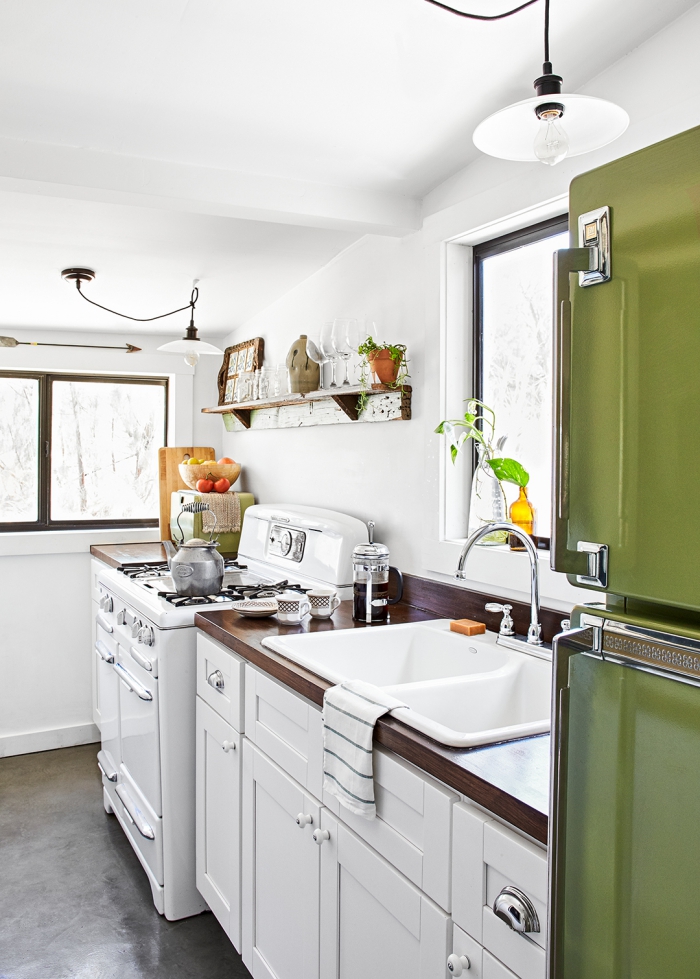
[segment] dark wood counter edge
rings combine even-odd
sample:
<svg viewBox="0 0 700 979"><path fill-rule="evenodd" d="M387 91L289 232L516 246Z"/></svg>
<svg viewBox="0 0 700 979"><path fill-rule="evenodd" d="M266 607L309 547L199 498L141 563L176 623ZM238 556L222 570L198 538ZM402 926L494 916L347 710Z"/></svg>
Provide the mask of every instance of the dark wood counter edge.
<svg viewBox="0 0 700 979"><path fill-rule="evenodd" d="M118 568L127 564L162 564L166 559L165 552L160 542L140 542L142 543L93 544L90 548L90 554L110 567Z"/></svg>
<svg viewBox="0 0 700 979"><path fill-rule="evenodd" d="M465 756L469 755L469 749L449 749L433 741L394 718L379 718L375 731L376 742L389 749L545 845L547 841L548 818L546 814L512 795L464 767ZM323 705L323 695L330 683L273 651L263 647L254 639L243 641L217 622L223 612L196 613L194 625L242 657L319 706ZM434 614L409 616L413 619L434 617ZM462 765L457 762L457 756L462 760Z"/></svg>

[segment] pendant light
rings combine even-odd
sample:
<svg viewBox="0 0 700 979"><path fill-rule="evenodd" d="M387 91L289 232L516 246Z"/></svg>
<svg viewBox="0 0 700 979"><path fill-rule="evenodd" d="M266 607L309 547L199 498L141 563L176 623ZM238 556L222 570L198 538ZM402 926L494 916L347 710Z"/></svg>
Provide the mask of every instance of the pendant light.
<svg viewBox="0 0 700 979"><path fill-rule="evenodd" d="M193 287L188 305L166 313L147 318L137 318L108 308L96 302L85 295L82 290L82 283L94 281L96 274L94 270L87 268L68 268L61 272L62 278L67 281L74 281L78 292L84 300L97 307L122 318L137 322L150 322L170 316L188 309L190 310L190 322L185 335L182 339L168 342L158 347L159 351L183 354L185 362L191 367L195 367L199 360L200 355L222 355L223 351L210 343L200 340L194 322L194 310L199 295L197 285L198 280L194 280Z"/></svg>
<svg viewBox="0 0 700 979"><path fill-rule="evenodd" d="M473 142L479 150L494 157L521 162L541 162L552 167L565 158L580 155L601 148L622 135L629 125L629 116L622 108L606 100L576 94L562 93L563 77L554 74L549 51L549 14L550 0L545 0L543 74L534 81L535 96L510 105L490 115L477 126L473 135ZM488 20L502 19L518 12L536 1L532 0L502 14L489 17L464 13L435 0L426 1L469 19Z"/></svg>

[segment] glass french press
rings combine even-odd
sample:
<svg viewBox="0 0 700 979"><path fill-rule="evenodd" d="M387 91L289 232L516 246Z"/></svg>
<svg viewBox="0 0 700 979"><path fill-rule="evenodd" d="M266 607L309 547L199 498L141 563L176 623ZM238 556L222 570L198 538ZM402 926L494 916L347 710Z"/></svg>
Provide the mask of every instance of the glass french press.
<svg viewBox="0 0 700 979"><path fill-rule="evenodd" d="M389 565L389 549L384 545L373 541L375 523L368 521L368 542L356 546L353 551L353 619L369 623L386 622L389 605L398 603L401 599L403 590L403 580L401 572L396 568ZM397 593L394 598L389 598L389 572L394 571L397 578Z"/></svg>

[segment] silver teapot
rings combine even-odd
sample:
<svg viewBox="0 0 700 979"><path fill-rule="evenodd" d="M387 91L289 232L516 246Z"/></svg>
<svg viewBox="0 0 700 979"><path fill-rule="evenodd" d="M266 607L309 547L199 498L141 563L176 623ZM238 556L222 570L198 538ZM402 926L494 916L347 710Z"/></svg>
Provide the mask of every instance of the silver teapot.
<svg viewBox="0 0 700 979"><path fill-rule="evenodd" d="M176 548L170 540L162 542L166 553L174 587L178 595L190 597L200 597L218 594L221 590L224 576L224 559L216 549L220 545L211 531L209 542L196 537L186 541L178 517L177 524L183 535ZM198 502L184 505L181 512L201 512L211 510L207 504ZM216 515L211 511L214 518L216 525Z"/></svg>

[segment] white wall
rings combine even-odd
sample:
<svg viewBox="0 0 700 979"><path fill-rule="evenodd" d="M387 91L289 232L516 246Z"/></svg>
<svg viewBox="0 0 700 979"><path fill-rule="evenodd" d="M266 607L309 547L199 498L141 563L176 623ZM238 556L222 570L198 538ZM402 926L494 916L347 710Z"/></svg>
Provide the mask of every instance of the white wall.
<svg viewBox="0 0 700 979"><path fill-rule="evenodd" d="M91 692L90 547L92 543L158 539L158 529L140 530L61 532L0 535L0 604L4 624L0 650L0 756L93 741L99 736L92 722ZM221 444L220 421L194 410L193 405L217 404L216 380L220 357L202 357L195 374L180 357L155 351L163 337L129 336L128 341L144 349L139 353L42 347L0 348L0 369L25 369L169 375L171 393L169 444L212 444L218 451ZM123 335L7 330L19 340L122 345Z"/></svg>

